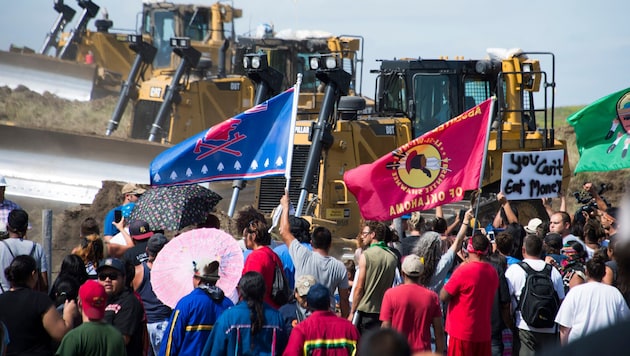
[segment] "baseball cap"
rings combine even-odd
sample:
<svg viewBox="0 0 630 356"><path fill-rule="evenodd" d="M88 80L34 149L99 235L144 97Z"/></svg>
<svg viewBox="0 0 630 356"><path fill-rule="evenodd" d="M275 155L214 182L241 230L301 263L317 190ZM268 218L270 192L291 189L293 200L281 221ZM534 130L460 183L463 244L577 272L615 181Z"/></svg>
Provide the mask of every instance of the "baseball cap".
<svg viewBox="0 0 630 356"><path fill-rule="evenodd" d="M318 282L309 289L306 297L308 306L310 309L317 310L327 310L330 306L330 297L328 288Z"/></svg>
<svg viewBox="0 0 630 356"><path fill-rule="evenodd" d="M303 297L307 295L311 287L317 283L317 282L314 276L310 275L301 275L295 282L295 288L299 296Z"/></svg>
<svg viewBox="0 0 630 356"><path fill-rule="evenodd" d="M144 194L147 190L140 187L139 188L136 184L130 183L126 183L123 187L121 191L122 194Z"/></svg>
<svg viewBox="0 0 630 356"><path fill-rule="evenodd" d="M417 255L412 254L407 256L403 259L402 266L402 272L411 277L419 277L422 272L424 268L423 264L420 259Z"/></svg>
<svg viewBox="0 0 630 356"><path fill-rule="evenodd" d="M115 258L107 258L100 261L97 268L97 272L99 272L104 268L108 267L113 268L117 270L124 275L126 274L126 271L124 263L119 259Z"/></svg>
<svg viewBox="0 0 630 356"><path fill-rule="evenodd" d="M148 239L146 250L150 253L150 254L154 256L157 255L168 241L166 237L161 233L156 233Z"/></svg>
<svg viewBox="0 0 630 356"><path fill-rule="evenodd" d="M105 289L101 284L94 280L87 280L79 289L79 297L82 309L85 314L89 319L98 320L103 319L107 303L107 295Z"/></svg>
<svg viewBox="0 0 630 356"><path fill-rule="evenodd" d="M527 233L536 234L537 232L537 228L543 223L541 219L537 218L530 219L528 223L524 228Z"/></svg>
<svg viewBox="0 0 630 356"><path fill-rule="evenodd" d="M129 233L132 238L136 240L143 240L148 238L154 235L154 232L150 228L148 223L142 220L135 220L130 223L129 228Z"/></svg>
<svg viewBox="0 0 630 356"><path fill-rule="evenodd" d="M0 187L6 187L7 185L6 178L2 175L0 175Z"/></svg>

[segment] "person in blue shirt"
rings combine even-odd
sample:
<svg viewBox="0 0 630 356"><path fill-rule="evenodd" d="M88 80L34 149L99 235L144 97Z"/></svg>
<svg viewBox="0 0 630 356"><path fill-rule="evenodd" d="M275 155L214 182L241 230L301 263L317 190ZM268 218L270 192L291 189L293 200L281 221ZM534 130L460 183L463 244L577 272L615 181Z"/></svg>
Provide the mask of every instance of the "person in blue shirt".
<svg viewBox="0 0 630 356"><path fill-rule="evenodd" d="M224 296L224 292L215 284L219 279L219 262L213 261L207 264L201 261L193 262L195 273L193 277L194 290L178 302L172 313L161 342L159 355L198 355L204 347L217 320L227 309L233 306L232 301Z"/></svg>
<svg viewBox="0 0 630 356"><path fill-rule="evenodd" d="M290 230L293 235L303 246L312 251L310 232L310 223L303 218L291 215L289 218ZM290 256L288 247L286 244L282 244L272 250L280 257L280 259L283 265L284 272L289 285L289 289L292 290L295 288L295 266Z"/></svg>
<svg viewBox="0 0 630 356"><path fill-rule="evenodd" d="M126 183L121 190L121 194L123 195L123 201L121 205L109 210L105 217L103 227L103 233L105 242L109 242L110 239L119 232L118 228L113 224L116 210L122 210L123 206L129 203L133 202L133 203L137 202L139 198L146 190L136 185L131 183Z"/></svg>
<svg viewBox="0 0 630 356"><path fill-rule="evenodd" d="M284 321L281 313L262 301L265 295L265 282L263 277L259 272L251 271L244 274L238 284L237 288L240 300L236 305L223 313L215 324L203 350L202 355L209 355L216 356L221 355L238 356L258 355L262 356L283 354L289 336L284 329Z"/></svg>

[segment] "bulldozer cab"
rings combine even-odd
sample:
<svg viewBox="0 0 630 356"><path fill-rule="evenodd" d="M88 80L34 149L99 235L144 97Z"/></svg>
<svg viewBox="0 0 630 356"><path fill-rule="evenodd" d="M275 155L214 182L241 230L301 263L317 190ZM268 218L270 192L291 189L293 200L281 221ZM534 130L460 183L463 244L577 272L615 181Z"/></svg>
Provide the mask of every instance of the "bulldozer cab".
<svg viewBox="0 0 630 356"><path fill-rule="evenodd" d="M407 117L411 120L413 129L413 137L418 137L489 98L493 93L492 88L497 76L478 74L470 71L475 69L475 61L463 61L451 62L440 60L416 60L408 61L384 61L382 65L384 69L377 79L376 111L382 116ZM404 70L395 70L400 67Z"/></svg>
<svg viewBox="0 0 630 356"><path fill-rule="evenodd" d="M223 24L241 16L241 10L232 8L228 5L216 3L208 7L203 6L166 3L152 3L143 4L142 32L151 39L152 44L158 49L153 64L154 69L174 68L176 64L171 60L177 60L177 56L172 56L172 48L169 40L174 37L188 37L196 47L213 46L218 48L226 37L224 33ZM217 60L215 53L211 53L211 60Z"/></svg>
<svg viewBox="0 0 630 356"><path fill-rule="evenodd" d="M504 152L524 151L563 150L565 154L563 185L567 187L570 171L566 154L566 144L554 139L554 112L555 62L554 55L549 52L523 52L519 50L507 50L489 54L488 58L479 60L417 59L383 60L378 74L375 108L377 118L381 120L390 117L406 118L410 120L413 138L420 136L493 96L497 97L488 144L487 158L482 184L484 193L500 191L502 156ZM524 202L520 202L519 210L526 211L542 210L532 204L526 210ZM519 216L526 223L527 215ZM546 70L540 69L542 59Z"/></svg>
<svg viewBox="0 0 630 356"><path fill-rule="evenodd" d="M282 88L287 88L293 85L298 74L302 74L301 93L312 95L314 93L323 93L323 84L316 76L314 71L310 70L309 59L314 56L334 54L340 58L343 68L352 75L351 86L353 95L361 81L361 71L357 70L358 64L362 63L362 38L358 36L341 36L339 37L294 39L272 38L260 38L240 37L239 42L241 55L245 53L262 52L266 54L269 66L284 75Z"/></svg>

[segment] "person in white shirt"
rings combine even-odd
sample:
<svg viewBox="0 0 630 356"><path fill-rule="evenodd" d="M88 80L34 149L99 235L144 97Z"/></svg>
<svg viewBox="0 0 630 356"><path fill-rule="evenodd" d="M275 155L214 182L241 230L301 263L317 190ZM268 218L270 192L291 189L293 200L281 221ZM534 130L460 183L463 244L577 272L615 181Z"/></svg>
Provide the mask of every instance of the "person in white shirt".
<svg viewBox="0 0 630 356"><path fill-rule="evenodd" d="M558 332L556 327L544 328L537 328L529 326L521 317L520 311L516 309L515 314L516 327L518 328L518 335L514 335L520 339L520 348L519 355L533 355L558 345ZM542 271L546 265L545 261L541 259L542 247L542 239L536 235L528 234L525 238L522 252L524 257L523 261L536 271ZM505 276L507 280L515 309L521 296L522 291L526 281L527 275L526 271L518 264L513 264L506 271ZM551 280L560 302L564 299L565 295L562 277L556 268L551 268Z"/></svg>
<svg viewBox="0 0 630 356"><path fill-rule="evenodd" d="M587 282L572 288L561 305L555 320L560 326L560 340L563 345L576 340L582 337L630 318L630 310L619 290L601 282L605 274L605 261L596 254L595 257L586 263L586 270Z"/></svg>

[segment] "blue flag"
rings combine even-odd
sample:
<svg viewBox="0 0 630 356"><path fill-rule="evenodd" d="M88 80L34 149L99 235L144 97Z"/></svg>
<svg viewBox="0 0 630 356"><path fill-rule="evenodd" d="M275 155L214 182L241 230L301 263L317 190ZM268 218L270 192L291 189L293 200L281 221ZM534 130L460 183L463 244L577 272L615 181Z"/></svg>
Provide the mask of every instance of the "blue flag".
<svg viewBox="0 0 630 356"><path fill-rule="evenodd" d="M290 160L292 116L295 88L290 89L250 109L184 141L159 154L150 164L150 181L153 186L196 183L223 180L243 179L245 180L284 174L287 168L287 160Z"/></svg>

